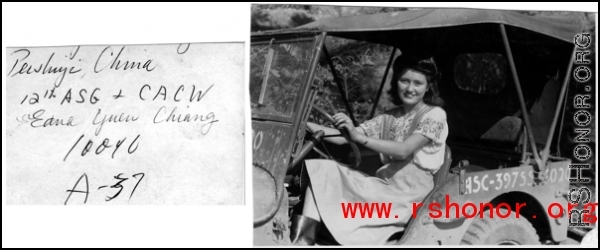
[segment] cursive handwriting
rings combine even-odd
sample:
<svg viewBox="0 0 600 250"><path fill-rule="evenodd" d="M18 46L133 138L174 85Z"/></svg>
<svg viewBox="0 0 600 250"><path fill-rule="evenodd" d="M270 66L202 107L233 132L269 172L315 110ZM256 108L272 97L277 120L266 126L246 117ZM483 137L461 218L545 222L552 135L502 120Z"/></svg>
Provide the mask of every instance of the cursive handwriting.
<svg viewBox="0 0 600 250"><path fill-rule="evenodd" d="M115 57L111 46L106 46L102 51L96 60L94 67L94 72L99 73L107 68L114 70L141 70L145 70L149 72L153 71L156 67L156 65L152 65L153 60L151 59L146 60L143 64L143 66L141 62L131 61L126 61L122 62L120 57L125 47L124 45L120 50ZM109 60L110 61L107 63L103 61ZM107 51L110 50L110 53Z"/></svg>
<svg viewBox="0 0 600 250"><path fill-rule="evenodd" d="M196 93L196 86L192 84L192 90L190 93L190 97L189 101L192 102L196 99L196 102L200 102L208 92L215 84L211 84L205 91L200 90ZM166 101L167 95L167 88L162 85L161 86L152 100L157 100L158 96L162 96L163 101ZM176 102L180 102L179 93L186 90L184 85L180 85L175 92L172 99ZM144 101L147 100L143 96L144 90L152 91L151 85L146 84L141 87L139 94L140 99Z"/></svg>
<svg viewBox="0 0 600 250"><path fill-rule="evenodd" d="M89 195L89 183L87 175L84 173L77 181L74 185L72 189L65 191L69 193L66 200L65 199L64 205L68 205L67 204L71 197L73 193L81 193L85 194L85 199L83 203L85 204L87 202ZM82 179L85 181L85 191L83 190L79 190L78 187Z"/></svg>
<svg viewBox="0 0 600 250"><path fill-rule="evenodd" d="M46 127L53 127L62 126L73 127L79 124L74 122L74 118L75 117L71 116L67 119L56 118L53 116L46 118L42 117L46 111L45 109L40 109L35 112L31 114L26 114L20 117L16 117L17 121L21 123L20 125L27 123L29 123L31 127L35 128Z"/></svg>
<svg viewBox="0 0 600 250"><path fill-rule="evenodd" d="M128 199L130 201L137 188L145 176L145 173L139 173L131 175L131 178L126 178L122 172L113 177L118 181L114 185L109 185L99 186L98 189L99 190L106 188L110 188L116 192L111 196L107 196L105 199L106 203L116 198L120 195L124 188L123 184L127 181L132 178L137 180L134 185ZM88 177L86 173L83 173L75 183L72 189L67 190L68 194L67 198L64 203L66 206L74 193L81 194L85 194L83 204L86 204L90 193L90 185ZM81 182L84 181L84 183ZM82 185L82 187L79 186Z"/></svg>
<svg viewBox="0 0 600 250"><path fill-rule="evenodd" d="M180 54L185 54L189 49L191 44L189 43L185 43L187 44L179 44L178 48L177 49L177 53ZM181 47L184 46L183 48Z"/></svg>
<svg viewBox="0 0 600 250"><path fill-rule="evenodd" d="M126 178L122 177L123 173L121 173L116 176L114 176L114 178L119 181L118 182L110 187L110 188L117 189L119 190L112 196L107 196L105 200L107 202L112 200L116 198L122 191L124 187L120 184L128 180L130 178ZM138 173L133 175L132 176L132 177L138 179L138 180L131 193L129 197L130 200L139 184L146 174L142 173ZM103 188L109 187L109 186L105 185L107 186L101 186L97 189L99 190ZM141 176L139 179L136 177Z"/></svg>
<svg viewBox="0 0 600 250"><path fill-rule="evenodd" d="M175 122L179 123L186 122L205 122L201 127L201 133L204 135L208 134L213 124L214 123L220 121L215 119L215 115L212 111L205 115L193 114L184 113L186 114L176 114L177 107L172 108L168 116L164 117L167 113L167 108L163 105L157 112L153 120L154 124L165 122Z"/></svg>
<svg viewBox="0 0 600 250"><path fill-rule="evenodd" d="M100 99L96 96L96 92L101 90L99 89L101 88L95 88L91 93L89 99L90 104L96 104ZM85 98L84 93L87 94L87 90L84 88L79 90L79 100L76 100L77 103L83 103L85 102ZM71 95L72 89L69 89L65 95L63 99L60 104L62 105L66 100L70 105L71 101Z"/></svg>
<svg viewBox="0 0 600 250"><path fill-rule="evenodd" d="M24 97L20 104L22 105L26 100L30 105L38 104L41 98L44 98L50 100L58 97L56 91L55 93L56 88L55 87L49 90L46 90L43 96L35 92L30 95L28 94ZM97 95L101 88L96 88L89 94L89 104L95 104L101 99ZM79 89L79 97L74 101L77 103L86 103L86 96L88 92L85 88ZM66 93L60 103L61 105L66 102L70 104L72 100L72 87Z"/></svg>
<svg viewBox="0 0 600 250"><path fill-rule="evenodd" d="M10 54L19 56L15 61L11 70L8 75L11 77L18 75L25 74L29 75L30 74L59 74L54 83L54 86L58 88L62 83L67 73L68 74L74 74L80 72L82 68L77 68L73 66L54 66L51 64L54 56L56 56L54 52L49 56L45 63L41 63L39 66L33 67L35 66L24 61L31 55L31 51L27 49L19 49ZM70 55L70 60L74 60L74 55Z"/></svg>
<svg viewBox="0 0 600 250"><path fill-rule="evenodd" d="M104 117L99 120L99 118L101 114L101 109L98 109L98 111L92 122L93 125L97 125L96 132L95 130L95 135L99 135L99 134L103 127L106 122L115 123L124 123L133 122L137 121L139 117L138 116L128 115L124 114L126 113L122 113L119 115L104 115Z"/></svg>
<svg viewBox="0 0 600 250"><path fill-rule="evenodd" d="M111 145L109 139L105 138L100 145L98 145L95 151L96 155L100 155L104 150L108 148L115 147L111 156L113 159L115 154L121 146L126 140L126 137L121 140L118 140L115 145ZM127 151L129 154L133 154L137 149L139 145L138 140L140 136L139 133L136 138L131 142ZM82 150L81 155L83 157L90 151L94 145L94 143L90 138ZM85 135L82 134L71 148L64 157L63 161L66 161L67 158L73 150L79 143L83 139ZM135 145L135 148L131 148Z"/></svg>

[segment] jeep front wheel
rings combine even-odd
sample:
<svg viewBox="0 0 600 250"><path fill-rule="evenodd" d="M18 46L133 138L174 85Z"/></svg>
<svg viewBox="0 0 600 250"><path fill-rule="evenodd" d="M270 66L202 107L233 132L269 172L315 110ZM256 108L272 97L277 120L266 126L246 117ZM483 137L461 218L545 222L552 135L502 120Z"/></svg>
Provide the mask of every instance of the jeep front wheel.
<svg viewBox="0 0 600 250"><path fill-rule="evenodd" d="M461 241L461 245L540 245L541 243L535 229L527 219L521 216L518 219L515 212L511 212L509 217L504 218L500 218L497 213L493 213L493 218L489 218L489 211L485 211L484 218L477 216L467 230ZM509 210L498 209L500 214L505 214L509 213Z"/></svg>

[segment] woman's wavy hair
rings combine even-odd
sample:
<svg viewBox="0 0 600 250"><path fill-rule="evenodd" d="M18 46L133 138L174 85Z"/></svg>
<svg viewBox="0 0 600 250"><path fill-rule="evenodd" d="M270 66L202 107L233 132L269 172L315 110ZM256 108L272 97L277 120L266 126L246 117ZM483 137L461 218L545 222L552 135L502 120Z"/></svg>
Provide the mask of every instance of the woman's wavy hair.
<svg viewBox="0 0 600 250"><path fill-rule="evenodd" d="M401 73L402 73L407 69L415 70L422 73L426 76L427 82L429 85L429 89L425 94L423 99L426 104L434 106L444 106L444 101L439 95L438 83L441 79L441 73L440 73L433 57L429 56L417 55L412 54L410 55L401 55L396 58L393 65L393 73L391 81L391 89L387 92L391 97L393 103L398 106L403 105L398 92L398 85L397 83Z"/></svg>

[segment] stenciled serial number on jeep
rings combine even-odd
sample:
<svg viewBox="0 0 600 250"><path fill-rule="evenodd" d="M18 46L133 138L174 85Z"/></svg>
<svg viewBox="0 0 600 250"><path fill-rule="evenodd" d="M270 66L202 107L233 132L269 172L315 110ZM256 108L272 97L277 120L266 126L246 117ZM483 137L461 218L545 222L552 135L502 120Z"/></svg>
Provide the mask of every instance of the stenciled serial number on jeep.
<svg viewBox="0 0 600 250"><path fill-rule="evenodd" d="M480 192L506 190L515 188L532 187L534 183L533 176L534 178L534 173L532 169L520 169L516 170L489 174L480 174L472 173L466 177L465 181L466 193L464 194L474 194ZM554 168L547 170L547 178L546 183L568 182L570 177L570 171L565 167L560 167L558 168Z"/></svg>

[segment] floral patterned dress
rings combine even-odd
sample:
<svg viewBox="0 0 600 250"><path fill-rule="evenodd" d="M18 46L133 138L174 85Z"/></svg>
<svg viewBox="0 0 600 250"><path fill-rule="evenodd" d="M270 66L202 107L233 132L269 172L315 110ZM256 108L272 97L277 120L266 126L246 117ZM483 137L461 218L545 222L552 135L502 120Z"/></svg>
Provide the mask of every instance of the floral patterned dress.
<svg viewBox="0 0 600 250"><path fill-rule="evenodd" d="M396 159L386 155L382 155L383 166L378 169L375 176L368 175L331 160L306 160L306 166L317 207L323 221L338 243L345 245L378 245L385 244L391 235L404 229L412 215L413 209L413 204L421 202L434 187L433 174L444 162L445 141L448 135L448 129L445 110L435 107L422 116L413 133L420 134L430 139L429 143L406 159ZM392 140L402 142L407 138L415 114L404 114L402 108L397 108L384 113L360 125L365 131L366 135L372 138ZM367 210L363 218L357 204L367 205L374 210L370 219ZM353 219L352 212L348 210L349 204L357 210ZM382 216L378 216L375 204L379 206ZM386 212L382 208L389 210L389 216L385 217Z"/></svg>

